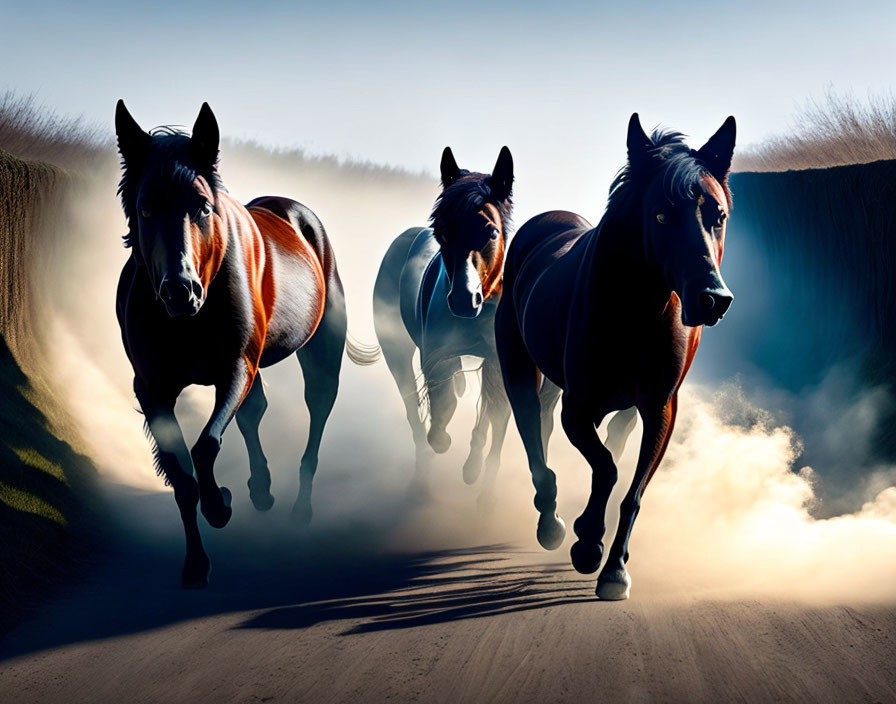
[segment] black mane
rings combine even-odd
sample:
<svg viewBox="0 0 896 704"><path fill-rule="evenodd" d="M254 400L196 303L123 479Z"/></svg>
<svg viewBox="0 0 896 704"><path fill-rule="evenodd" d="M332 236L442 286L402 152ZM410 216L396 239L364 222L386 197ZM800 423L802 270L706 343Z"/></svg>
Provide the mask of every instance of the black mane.
<svg viewBox="0 0 896 704"><path fill-rule="evenodd" d="M482 210L486 203L490 203L496 207L501 217L505 234L509 234L511 226L512 194L501 200L494 196L490 181L491 175L461 170L461 176L441 192L435 202L430 221L438 233L438 223L445 220L456 221L468 214Z"/></svg>
<svg viewBox="0 0 896 704"><path fill-rule="evenodd" d="M657 176L661 174L665 196L671 201L695 198L696 188L705 176L713 178L705 164L698 158L696 150L691 149L684 141L686 135L677 131L656 129L651 135L652 147L641 157L633 161L631 157L625 166L618 172L611 185L605 217L630 215L635 199L640 196L647 184ZM726 178L721 186L731 207L731 197Z"/></svg>
<svg viewBox="0 0 896 704"><path fill-rule="evenodd" d="M151 140L144 156L139 165L129 165L123 157L121 162L123 174L118 187L118 191L128 223L128 232L123 238L125 248L132 247L136 217L136 204L139 182L131 172L154 173L174 186L191 187L197 176L203 176L208 183L213 195L224 189L217 167L217 162L209 169L199 169L193 162L189 151L190 135L185 130L171 126L160 126L149 131Z"/></svg>

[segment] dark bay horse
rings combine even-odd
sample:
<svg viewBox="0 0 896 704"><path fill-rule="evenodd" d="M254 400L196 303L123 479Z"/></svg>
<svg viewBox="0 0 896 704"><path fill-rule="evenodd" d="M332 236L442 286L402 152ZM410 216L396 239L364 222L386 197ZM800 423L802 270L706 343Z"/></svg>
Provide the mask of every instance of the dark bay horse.
<svg viewBox="0 0 896 704"><path fill-rule="evenodd" d="M500 376L494 341L494 315L502 288L504 262L511 224L513 168L512 155L506 146L502 148L491 175L460 169L450 148L444 148L440 168L443 189L431 214L432 228L416 227L405 231L392 242L380 266L374 289L374 318L377 337L387 363L402 396L417 451L418 476L423 462L426 442L439 454L448 450L451 440L445 428L455 412L458 396L463 394L462 355L482 359L482 392L478 416L472 436L470 453L462 471L465 482L472 483L480 476L489 425L492 432L483 497L490 493L497 470L510 413ZM424 381L424 393L428 395L430 426L428 434L421 416L413 357L418 348Z"/></svg>
<svg viewBox="0 0 896 704"><path fill-rule="evenodd" d="M311 520L311 487L325 424L335 401L346 334L344 293L329 240L318 218L305 206L282 197L260 197L243 207L225 191L218 174L219 128L210 107L203 104L190 137L167 127L145 133L119 100L115 120L124 173L119 190L129 229L125 238L131 252L121 274L117 296L117 313L125 349L135 372L134 389L155 446L157 468L173 489L186 532L186 553L181 584L189 589L207 586L210 566L197 525L197 502L210 526L223 527L232 515L230 490L216 484L213 469L225 429L235 415L250 456L250 497L258 511L273 506L268 466L257 432L267 404L259 370L296 353L305 377L305 399L310 412L310 431L300 466L300 490L292 513L304 525ZM173 409L181 390L192 384L215 386L214 410L192 450L188 450Z"/></svg>
<svg viewBox="0 0 896 704"><path fill-rule="evenodd" d="M694 358L704 325L715 325L727 311L733 299L720 274L727 218L732 203L727 181L735 140L735 121L731 116L700 150L689 149L679 132L655 132L648 138L635 113L630 120L627 139L628 163L613 182L606 211L596 229L576 213L553 211L531 218L516 234L505 264L504 293L495 316L497 349L507 393L526 450L540 514L537 537L543 547L554 550L562 543L566 528L556 513L556 477L546 463L540 424L539 381L541 374L563 390L561 422L570 441L584 456L592 468L592 493L574 528L578 540L571 548L572 565L581 573L595 573L602 561L606 505L618 475L613 456L598 438L596 427L609 412L635 406L645 426L634 480L622 502L618 530L596 585L600 599L627 599L631 582L626 566L630 534L645 487L662 459L675 422L678 390Z"/></svg>

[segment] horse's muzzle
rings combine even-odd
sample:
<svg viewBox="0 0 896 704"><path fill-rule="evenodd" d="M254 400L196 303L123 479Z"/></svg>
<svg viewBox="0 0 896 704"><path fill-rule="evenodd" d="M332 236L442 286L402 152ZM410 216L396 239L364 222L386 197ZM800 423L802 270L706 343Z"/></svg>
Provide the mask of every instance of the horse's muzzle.
<svg viewBox="0 0 896 704"><path fill-rule="evenodd" d="M448 307L453 316L464 318L476 318L481 311L484 301L483 292L479 289L472 292L461 289L457 290L453 289L448 293L447 300Z"/></svg>
<svg viewBox="0 0 896 704"><path fill-rule="evenodd" d="M689 326L697 326L701 325L712 326L719 322L724 316L733 301L733 295L726 286L719 288L705 289L698 294L696 305L683 305L682 314L682 322Z"/></svg>
<svg viewBox="0 0 896 704"><path fill-rule="evenodd" d="M182 277L171 279L164 279L159 290L159 296L164 304L169 315L175 317L196 315L202 306L204 292L201 282L195 279Z"/></svg>

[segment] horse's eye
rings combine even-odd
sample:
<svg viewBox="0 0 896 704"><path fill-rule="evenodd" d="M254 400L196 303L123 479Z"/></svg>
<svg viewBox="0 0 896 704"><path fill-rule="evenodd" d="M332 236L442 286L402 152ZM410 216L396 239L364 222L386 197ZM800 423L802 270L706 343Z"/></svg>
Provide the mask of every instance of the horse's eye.
<svg viewBox="0 0 896 704"><path fill-rule="evenodd" d="M141 208L140 213L143 218L147 218L151 217L151 212L145 208Z"/></svg>
<svg viewBox="0 0 896 704"><path fill-rule="evenodd" d="M213 204L209 201L205 201L198 214L200 218L206 218L210 216L213 212L214 208Z"/></svg>
<svg viewBox="0 0 896 704"><path fill-rule="evenodd" d="M663 213L657 213L656 215L656 219L659 224L666 224L667 220L667 216Z"/></svg>
<svg viewBox="0 0 896 704"><path fill-rule="evenodd" d="M491 233L491 238L492 240L496 240L499 236L499 232L497 228L492 228Z"/></svg>

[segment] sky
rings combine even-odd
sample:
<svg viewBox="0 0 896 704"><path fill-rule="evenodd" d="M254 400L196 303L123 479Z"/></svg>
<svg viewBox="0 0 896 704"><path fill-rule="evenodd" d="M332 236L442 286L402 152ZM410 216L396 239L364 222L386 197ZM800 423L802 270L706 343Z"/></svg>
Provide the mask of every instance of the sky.
<svg viewBox="0 0 896 704"><path fill-rule="evenodd" d="M896 21L896 3L890 2L603 2L396 2L212 2L176 3L164 0L139 6L103 0L32 2L0 2L0 88L35 94L41 102L66 115L81 115L111 129L115 101L122 96L141 125L192 124L202 100L210 101L225 136L254 139L266 144L362 159L436 173L442 148L450 143L462 167L490 171L501 145L509 145L516 159L518 214L567 207L595 220L603 209L607 186L624 159L625 126L630 113L638 111L646 128L661 124L688 133L697 147L732 113L738 120L740 145L789 129L800 106L830 89L862 96L890 91L896 63L891 34Z"/></svg>

